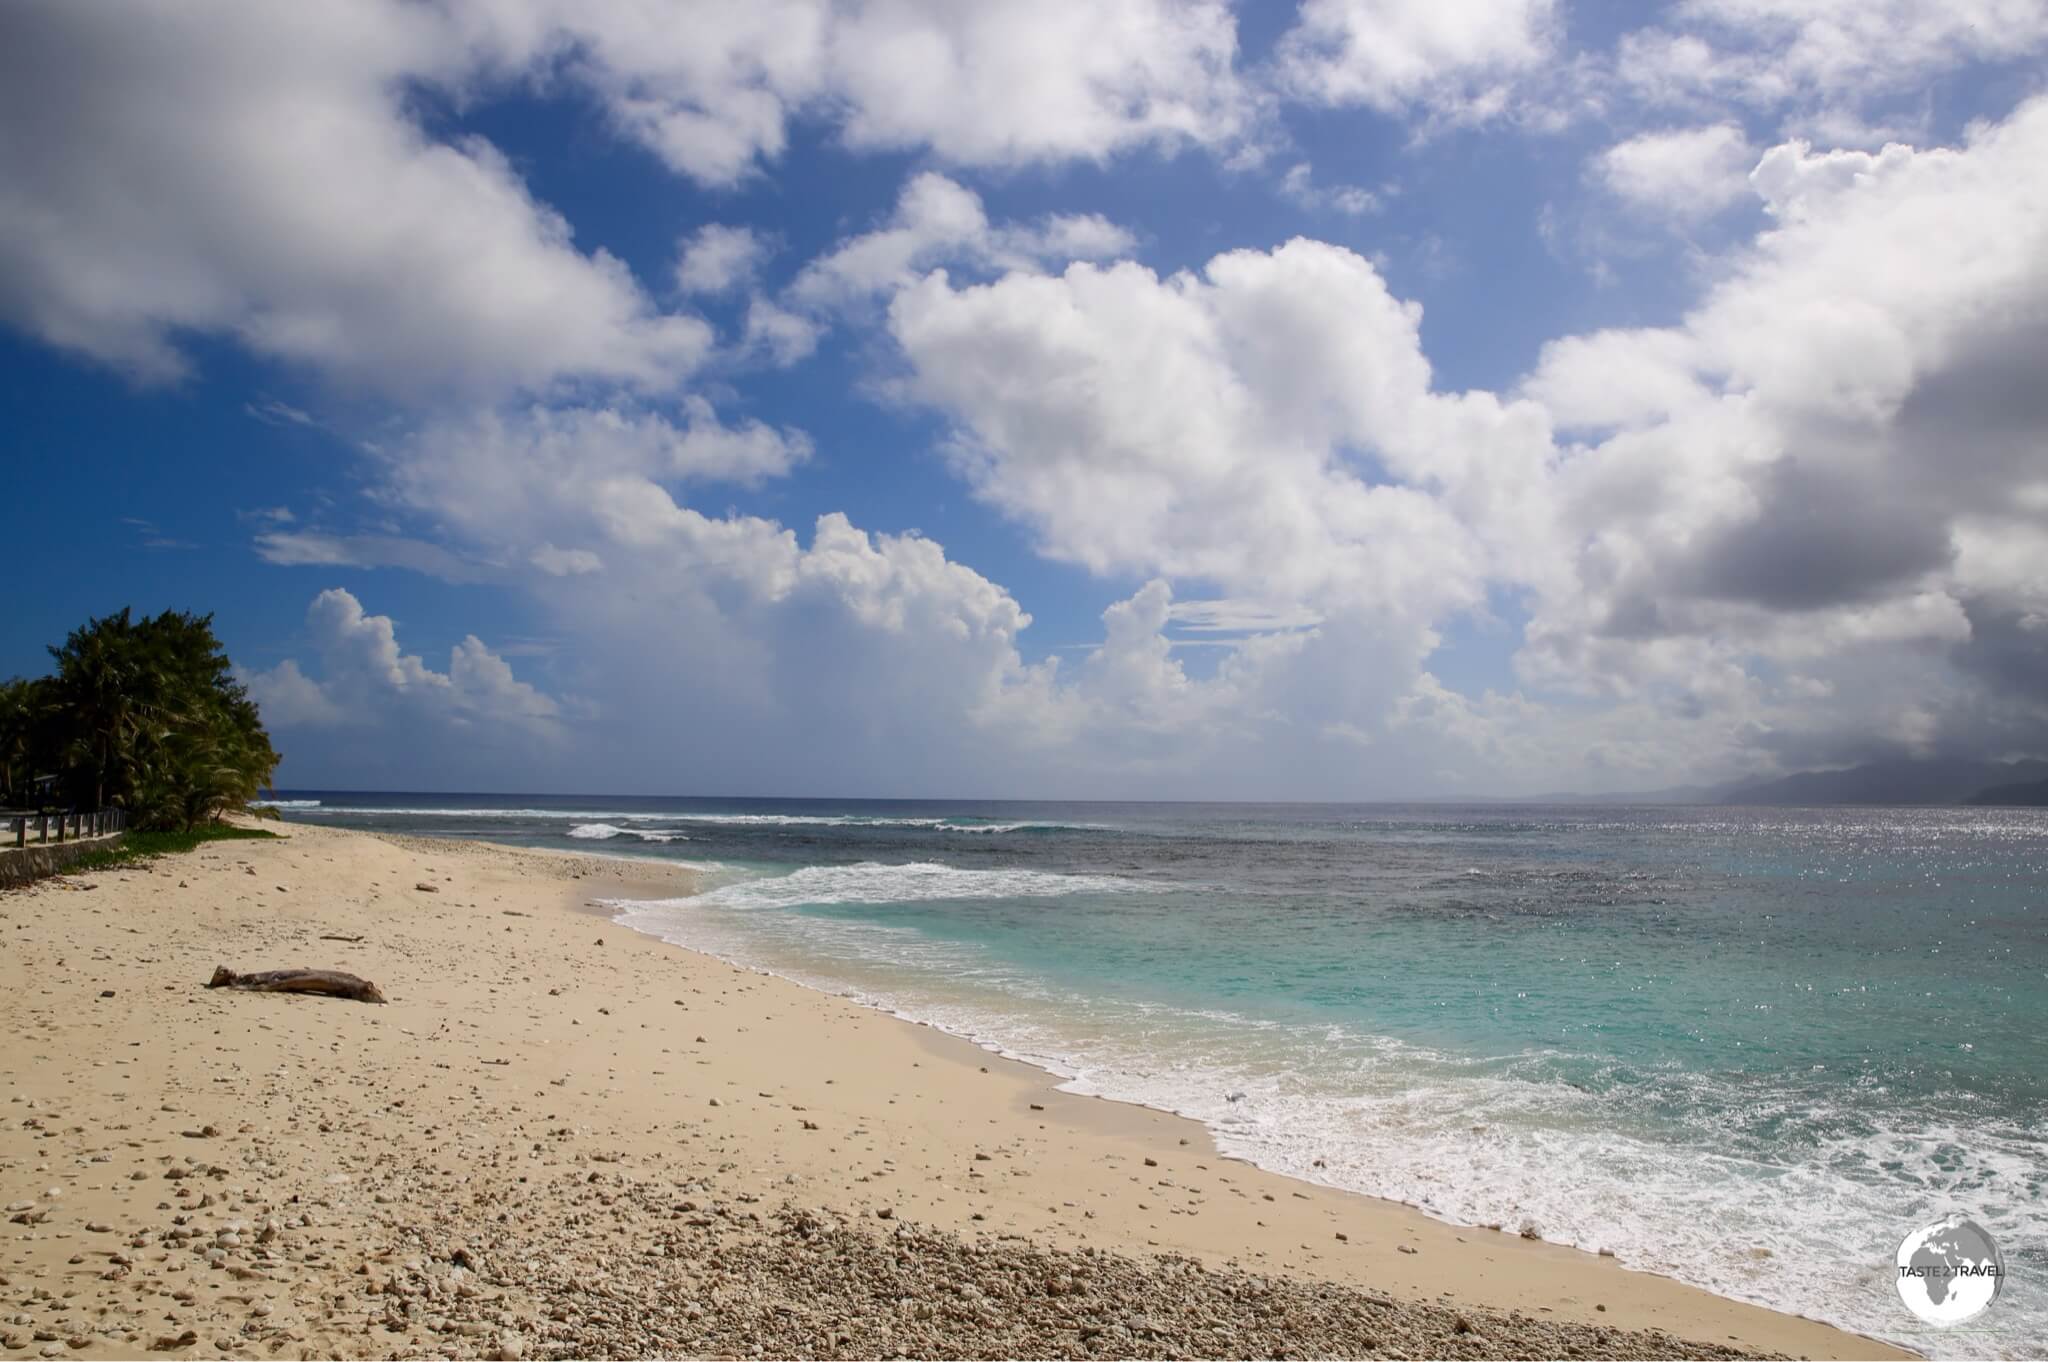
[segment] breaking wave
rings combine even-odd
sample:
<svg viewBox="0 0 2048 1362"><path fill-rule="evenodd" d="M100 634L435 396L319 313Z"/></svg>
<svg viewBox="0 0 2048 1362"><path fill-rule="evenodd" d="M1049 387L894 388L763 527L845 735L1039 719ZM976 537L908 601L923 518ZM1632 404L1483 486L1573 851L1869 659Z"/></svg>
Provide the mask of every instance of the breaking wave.
<svg viewBox="0 0 2048 1362"><path fill-rule="evenodd" d="M664 843L681 840L690 840L687 834L675 830L623 828L607 823L591 823L573 826L566 835L572 838L583 840L607 840L621 836L629 836L643 841Z"/></svg>

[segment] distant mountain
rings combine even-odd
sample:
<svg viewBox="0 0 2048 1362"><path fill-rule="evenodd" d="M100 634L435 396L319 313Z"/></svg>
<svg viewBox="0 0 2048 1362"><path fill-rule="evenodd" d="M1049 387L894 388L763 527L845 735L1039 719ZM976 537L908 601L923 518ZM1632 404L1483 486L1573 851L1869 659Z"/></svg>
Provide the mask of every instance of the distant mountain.
<svg viewBox="0 0 2048 1362"><path fill-rule="evenodd" d="M1882 761L1839 770L1805 772L1773 780L1740 785L1721 794L1720 802L1727 804L1776 805L1933 805L1962 803L1993 788L2048 781L2048 761L2026 760L2006 763L1960 759Z"/></svg>
<svg viewBox="0 0 2048 1362"><path fill-rule="evenodd" d="M1963 801L1971 805L2036 806L2048 806L2048 779L1998 785L1982 790Z"/></svg>
<svg viewBox="0 0 2048 1362"><path fill-rule="evenodd" d="M1730 787L1725 783L1718 785L1690 785L1669 787L1655 790L1623 793L1600 793L1554 792L1511 799L1497 799L1488 802L1538 804L1623 805L1656 804L1710 804L1719 802Z"/></svg>

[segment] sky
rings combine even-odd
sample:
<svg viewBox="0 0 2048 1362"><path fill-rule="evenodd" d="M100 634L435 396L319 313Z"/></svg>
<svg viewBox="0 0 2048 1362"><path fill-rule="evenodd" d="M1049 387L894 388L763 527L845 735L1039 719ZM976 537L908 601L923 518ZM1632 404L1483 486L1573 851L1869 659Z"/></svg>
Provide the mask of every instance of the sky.
<svg viewBox="0 0 2048 1362"><path fill-rule="evenodd" d="M0 433L15 584L0 633L0 674L38 674L67 629L121 607L209 611L298 788L908 797L1383 799L1650 789L1899 756L2048 757L2048 0L1312 0L1231 6L1207 0L931 0L82 5L30 0L0 8Z"/></svg>

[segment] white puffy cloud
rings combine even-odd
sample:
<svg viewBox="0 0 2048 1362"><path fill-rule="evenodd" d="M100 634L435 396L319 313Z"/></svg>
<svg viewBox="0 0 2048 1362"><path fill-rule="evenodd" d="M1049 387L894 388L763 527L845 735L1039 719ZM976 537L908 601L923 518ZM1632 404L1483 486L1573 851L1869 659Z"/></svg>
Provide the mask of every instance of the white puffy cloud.
<svg viewBox="0 0 2048 1362"><path fill-rule="evenodd" d="M1431 725L1518 771L1550 770L1580 743L1617 782L1644 783L1901 750L2026 750L2048 741L2038 508L2048 497L2037 463L2048 420L2029 361L2048 339L2048 189L2028 168L2048 158L2048 99L1947 148L1821 153L1795 141L1763 153L1752 180L1776 224L1722 263L1717 282L1679 326L1569 336L1551 345L1515 400L1434 391L1412 307L1392 297L1367 261L1319 242L1219 255L1200 272L1161 277L1129 262L962 285L934 271L898 289L889 322L910 369L903 390L953 418L955 464L978 496L1028 528L1043 551L1105 576L1155 574L1317 620L1294 647L1346 681L1347 696L1319 693L1287 658L1232 658L1236 702L1377 745L1413 751ZM1425 663L1439 623L1504 587L1530 614L1517 669L1534 694L1475 698L1431 694ZM1598 723L1538 695L1599 698ZM1588 443L1559 444L1552 427L1585 434ZM1156 593L1130 609L1155 618Z"/></svg>
<svg viewBox="0 0 2048 1362"><path fill-rule="evenodd" d="M923 271L939 263L964 263L992 269L1032 268L1042 262L1111 257L1131 250L1135 243L1128 232L1098 215L1051 215L1031 224L991 224L979 195L943 175L928 171L912 177L906 184L887 224L853 237L806 265L790 288L791 297L808 306L821 308L844 304L904 286Z"/></svg>
<svg viewBox="0 0 2048 1362"><path fill-rule="evenodd" d="M707 223L682 241L676 268L676 283L681 292L717 294L750 284L769 253L768 243L751 228Z"/></svg>
<svg viewBox="0 0 2048 1362"><path fill-rule="evenodd" d="M1146 770L1145 736L1177 732L1186 764L1214 772L1226 760L1237 784L1335 794L1377 784L1338 752L1374 742L1438 641L1438 621L1482 604L1490 579L1524 580L1558 556L1540 531L1549 503L1550 426L1536 404L1436 391L1418 339L1419 309L1395 299L1368 260L1328 244L1297 240L1270 252L1225 252L1197 273L1161 277L1135 264L1076 264L1060 275L1017 274L962 288L937 271L896 294L889 323L911 371L903 388L954 419L954 462L978 496L1028 528L1043 552L1103 575L1159 578L1106 617L1106 642L1033 709L1063 734L1088 733L1091 749ZM1256 631L1231 647L1214 677L1196 684L1184 675L1163 633L1178 615L1199 627ZM1204 584L1227 595L1174 606L1169 583Z"/></svg>
<svg viewBox="0 0 2048 1362"><path fill-rule="evenodd" d="M757 421L726 425L703 398L691 397L682 404L682 421L626 403L599 407L530 407L508 411L486 410L431 419L378 456L386 471L386 497L477 543L511 544L525 557L555 529L570 531L570 539L554 534L549 573L570 562L559 554L580 547L573 535L588 526L560 523L560 510L586 505L590 489L621 479L752 484L783 476L811 456L811 440L799 430L774 428Z"/></svg>
<svg viewBox="0 0 2048 1362"><path fill-rule="evenodd" d="M1789 221L1811 217L1816 212L1824 213L1836 197L1902 168L1917 155L1913 147L1892 143L1877 152L1839 148L1817 153L1807 139L1792 139L1765 152L1749 176L1752 185L1772 215Z"/></svg>
<svg viewBox="0 0 2048 1362"><path fill-rule="evenodd" d="M231 337L254 352L348 384L409 396L442 389L491 394L590 377L652 389L670 388L701 360L712 338L701 320L659 312L616 258L575 248L568 223L532 197L498 151L480 140L432 141L406 111L408 82L457 79L468 60L430 8L382 4L225 8L201 3L137 12L30 3L11 11L0 53L0 318L43 340L152 380L179 379L191 366L178 338L185 333Z"/></svg>
<svg viewBox="0 0 2048 1362"><path fill-rule="evenodd" d="M1456 118L1483 118L1504 112L1512 82L1541 65L1554 52L1555 0L1479 0L1473 3L1445 4L1424 0L1305 0L1296 23L1281 39L1276 60L1281 86L1300 98L1331 105L1362 105L1393 114L1418 106Z"/></svg>
<svg viewBox="0 0 2048 1362"><path fill-rule="evenodd" d="M1657 126L1611 146L1591 167L1597 182L1639 211L1684 222L1755 193L1769 228L1703 269L1711 283L1678 324L1560 337L1513 392L1441 390L1421 342L1420 314L1360 254L1298 239L1272 250L1224 250L1197 270L1157 273L1129 260L1137 243L1099 215L991 222L980 196L939 169L914 175L885 219L806 265L786 290L763 280L764 240L749 228L697 226L680 246L673 280L637 281L618 260L579 244L506 159L478 140L444 138L418 112L511 89L588 92L613 129L705 184L733 186L775 165L799 120L853 148L911 150L927 165L1004 168L1187 146L1249 161L1273 129L1237 71L1227 7L1146 1L952 5L909 0L658 8L377 4L120 12L30 4L12 13L0 54L0 320L147 379L186 371L189 336L416 405L368 455L375 520L338 530L331 508L252 528L264 559L279 565L401 567L454 581L514 584L569 644L546 691L472 637L452 647L445 671L398 647L396 625L326 592L308 620L318 666L292 658L249 680L282 730L355 736L329 750L414 750L480 784L470 749L502 753L512 782L534 782L533 737L573 728L590 746L554 746L628 782L674 789L677 755L769 790L1156 793L1168 776L1246 795L1411 792L1444 772L1526 787L1732 773L1760 761L1842 757L1875 739L2011 751L2048 733L2039 356L2048 347L2048 105L2036 101L1960 143L1832 149L1822 129L1886 117L1885 97L1962 63L2035 54L2048 39L2040 4L1694 0L1619 49L1636 97L1658 104ZM762 488L805 464L811 441L799 430L724 416L689 385L715 346L705 323L651 295L722 295L741 316L726 360L789 366L818 346L827 319L884 317L901 365L879 386L940 413L945 454L975 497L1124 597L1104 610L1101 640L1026 662L1025 604L941 544L837 515L790 524L704 505L723 485ZM1262 75L1287 95L1430 120L1484 121L1554 88L1562 22L1546 0L1310 0ZM1450 691L1429 668L1448 621L1486 611L1528 618L1517 660L1523 691L1475 696ZM1358 214L1369 191L1318 182L1304 161L1277 182L1298 207ZM253 419L316 434L311 414L277 401L251 402ZM1798 130L1758 154L1732 112ZM362 743L358 724L395 725L403 744ZM549 691L604 694L602 712Z"/></svg>
<svg viewBox="0 0 2048 1362"><path fill-rule="evenodd" d="M192 366L183 336L218 336L340 384L413 400L450 393L489 399L595 381L655 393L674 390L710 356L714 336L701 318L660 308L618 258L576 246L569 222L534 197L501 152L480 138L436 139L419 121L414 93L429 89L459 101L524 81L566 82L593 90L617 128L689 176L729 184L781 153L794 117L830 120L854 147L929 148L946 161L982 167L1105 157L1138 147L1233 146L1247 133L1250 105L1234 74L1235 24L1223 4L1162 0L1106 8L1081 0L960 6L899 0L712 3L674 12L534 1L488 6L368 1L344 7L265 7L252 14L202 3L133 16L34 2L13 12L0 53L0 321L149 381L179 380ZM745 286L764 249L747 229L711 225L689 238L676 269L680 292L712 294ZM1102 219L1078 215L984 244L998 256L1113 254L1128 240ZM797 319L764 303L748 320L746 348L786 365L816 342Z"/></svg>
<svg viewBox="0 0 2048 1362"><path fill-rule="evenodd" d="M2026 616L2012 558L1980 551L1993 536L2020 545L2031 517L2014 494L2028 485L2048 422L2031 362L2048 336L2048 191L2031 169L2048 156L2048 101L2035 100L1952 148L1817 152L1797 140L1766 151L1751 178L1777 224L1727 263L1723 277L1679 327L1577 337L1551 346L1524 390L1595 440L1570 452L1557 479L1561 541L1576 546L1573 572L1542 583L1521 664L1529 678L1616 694L1682 687L1686 673L1764 658L1799 667L1833 690L1825 712L1776 696L1758 702L1748 743L1799 760L1844 753L1855 730L1924 745L2040 744L2047 730L2014 688L2003 701L1968 678L2048 674L2048 651L2003 623ZM2043 562L2023 547L2015 555L2040 573Z"/></svg>
<svg viewBox="0 0 2048 1362"><path fill-rule="evenodd" d="M258 704L262 720L268 728L278 730L335 725L343 722L345 717L341 707L330 698L320 684L304 674L295 659L288 658L271 669L259 673L243 669L236 675L248 688L251 698Z"/></svg>
<svg viewBox="0 0 2048 1362"><path fill-rule="evenodd" d="M947 161L965 165L1002 165L1076 158L1099 159L1134 145L1229 145L1246 132L1249 102L1233 71L1236 48L1235 21L1227 5L1210 0L1139 0L1109 7L1086 0L1055 0L957 5L941 0L873 0L848 8L838 26L832 59L833 86L851 101L844 134L851 145L892 148L925 145Z"/></svg>
<svg viewBox="0 0 2048 1362"><path fill-rule="evenodd" d="M508 664L472 634L451 648L448 670L436 673L418 655L402 652L391 617L366 613L355 595L334 587L317 594L306 613L311 642L320 659L320 679L309 678L293 658L269 670L241 674L268 724L285 730L303 726L384 724L392 712L436 723L508 725L539 736L552 735L562 710L557 701L516 678Z"/></svg>
<svg viewBox="0 0 2048 1362"><path fill-rule="evenodd" d="M777 367L788 367L808 357L816 349L825 328L815 320L758 295L749 301L744 323L742 352L751 356L764 357Z"/></svg>
<svg viewBox="0 0 2048 1362"><path fill-rule="evenodd" d="M1617 52L1618 75L1641 97L1665 105L1733 104L1761 111L1782 111L1810 133L1881 142L1883 130L1867 123L1861 110L1884 98L1918 94L1928 83L1973 63L2024 62L2048 49L2048 6L2037 0L1951 0L1935 5L1918 0L1683 0L1657 23L1624 37Z"/></svg>
<svg viewBox="0 0 2048 1362"><path fill-rule="evenodd" d="M533 412L421 429L386 470L385 498L439 524L469 561L537 564L531 587L583 658L603 659L609 708L675 725L669 742L609 740L619 770L690 745L773 788L869 790L885 769L907 790L1157 793L1162 785L1293 796L1665 784L1900 751L2022 752L2048 741L2048 618L2039 444L2048 422L2032 360L2048 335L2048 191L2026 172L2048 151L2048 100L1954 146L1845 155L1789 143L1763 154L1754 178L1773 225L1728 259L1682 324L1560 339L1513 395L1439 391L1421 344L1420 318L1359 255L1316 241L1218 255L1196 273L1080 262L1052 275L1028 263L983 283L900 262L873 273L904 368L896 392L944 414L951 458L973 493L1027 530L1044 554L1143 585L1105 611L1102 639L1079 654L1026 662L1024 604L927 538L867 532L828 514L804 536L765 517L708 515L684 502L695 477L778 476L795 462L790 435L695 413L705 453L679 459L678 429L634 412ZM1527 620L1515 662L1522 689L1459 695L1431 671L1445 622L1507 602ZM1175 632L1222 644L1213 672L1190 673Z"/></svg>
<svg viewBox="0 0 2048 1362"><path fill-rule="evenodd" d="M785 150L792 121L807 114L832 119L845 143L856 149L929 149L948 164L1006 166L1106 157L1139 147L1232 146L1247 134L1254 104L1235 74L1236 31L1230 10L1214 0L1138 0L1109 7L1086 0L998 0L968 5L922 0L717 0L692 6L684 23L670 10L533 0L466 11L458 18L480 45L511 66L551 64L595 91L616 126L679 172L709 184L733 184Z"/></svg>
<svg viewBox="0 0 2048 1362"><path fill-rule="evenodd" d="M937 272L896 295L889 324L912 367L909 390L958 418L957 466L980 496L1031 528L1046 552L1101 573L1157 573L1218 583L1228 591L1329 608L1374 606L1427 615L1477 598L1503 539L1494 530L1540 503L1548 424L1535 406L1504 406L1485 394L1437 395L1418 338L1419 309L1394 299L1369 261L1341 248L1298 239L1270 253L1239 251L1215 257L1201 273L1162 278L1135 264L1071 266L1062 276L1016 275L961 289Z"/></svg>
<svg viewBox="0 0 2048 1362"><path fill-rule="evenodd" d="M1628 206L1648 216L1686 223L1710 217L1752 196L1748 174L1757 159L1741 126L1731 123L1639 133L1606 149L1596 160L1595 169L1605 187Z"/></svg>

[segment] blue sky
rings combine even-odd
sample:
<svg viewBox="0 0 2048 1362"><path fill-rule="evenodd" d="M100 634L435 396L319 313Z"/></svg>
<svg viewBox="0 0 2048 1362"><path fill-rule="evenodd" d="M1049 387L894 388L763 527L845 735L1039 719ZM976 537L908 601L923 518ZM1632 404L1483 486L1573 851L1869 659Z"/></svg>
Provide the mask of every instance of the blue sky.
<svg viewBox="0 0 2048 1362"><path fill-rule="evenodd" d="M0 633L0 672L33 672L69 626L119 607L209 609L278 739L288 786L804 794L1369 798L1658 786L1890 755L2048 753L2048 416L2035 395L2048 316L2048 111L2040 92L2048 3L1694 0L1666 7L1542 0L1311 0L1307 5L813 3L595 9L533 4L103 10L31 3L0 16L0 409L16 479L8 537L36 580Z"/></svg>

